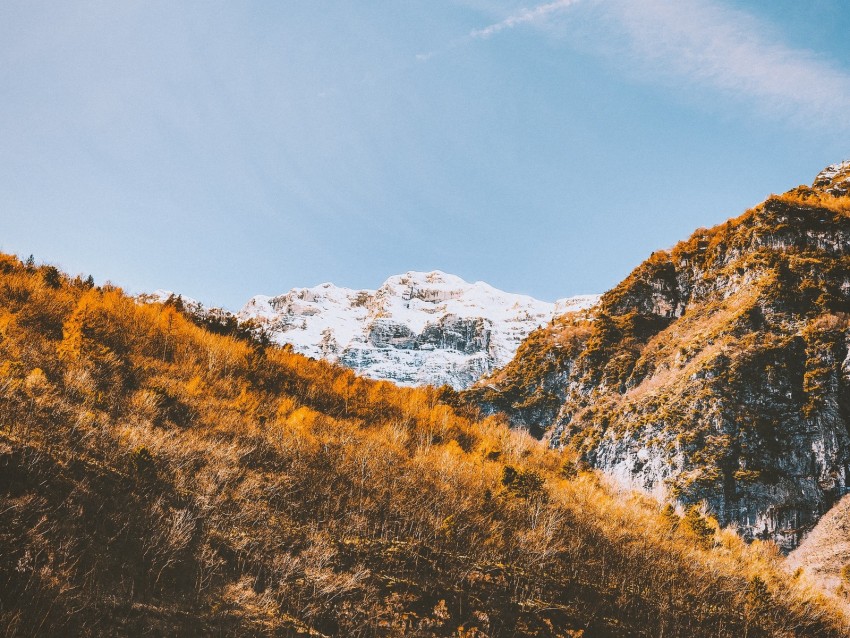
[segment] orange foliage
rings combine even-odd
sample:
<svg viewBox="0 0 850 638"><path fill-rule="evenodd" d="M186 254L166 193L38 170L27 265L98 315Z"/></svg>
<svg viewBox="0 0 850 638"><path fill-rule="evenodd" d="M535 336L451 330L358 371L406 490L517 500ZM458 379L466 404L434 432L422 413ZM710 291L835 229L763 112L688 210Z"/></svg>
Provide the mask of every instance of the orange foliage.
<svg viewBox="0 0 850 638"><path fill-rule="evenodd" d="M814 594L783 576L777 555L749 548L732 534L699 527L704 547L693 545L693 520L678 529L656 503L608 488L599 476L582 471L523 432L508 429L500 416L479 420L444 403L457 400L446 390L403 388L358 377L348 370L278 349L210 333L167 305L138 303L114 287L93 288L81 281L28 268L12 257L0 256L0 548L0 633L7 635L210 635L329 636L564 635L643 636L649 626L671 636L757 635L846 636L847 621ZM757 575L763 607L750 614L751 579Z"/></svg>

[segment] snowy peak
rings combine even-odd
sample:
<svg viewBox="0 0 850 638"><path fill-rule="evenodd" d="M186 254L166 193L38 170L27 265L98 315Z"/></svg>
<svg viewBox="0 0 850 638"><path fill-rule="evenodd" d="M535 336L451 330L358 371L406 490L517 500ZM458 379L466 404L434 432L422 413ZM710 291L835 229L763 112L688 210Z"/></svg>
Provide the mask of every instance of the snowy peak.
<svg viewBox="0 0 850 638"><path fill-rule="evenodd" d="M449 384L456 388L466 387L483 375L507 363L530 331L549 322L555 314L586 309L596 303L598 296L588 295L548 303L523 295L503 292L484 282L469 283L459 277L439 271L424 272L410 271L389 278L376 290L355 290L326 283L310 288L295 288L277 297L257 296L251 299L237 316L241 322L251 320L262 325L277 343L292 345L295 350L309 356L337 361L373 378L388 379L403 384Z"/></svg>
<svg viewBox="0 0 850 638"><path fill-rule="evenodd" d="M813 187L836 196L844 196L850 194L850 160L846 160L840 163L831 165L826 168L817 175L813 183Z"/></svg>
<svg viewBox="0 0 850 638"><path fill-rule="evenodd" d="M469 283L459 277L436 271L426 273L412 271L388 278L374 294L373 318L391 317L416 332L421 332L432 318L451 314L461 318L484 318L493 321L524 321L536 317L546 317L544 324L552 315L555 305L540 301L528 296L503 292L483 282Z"/></svg>

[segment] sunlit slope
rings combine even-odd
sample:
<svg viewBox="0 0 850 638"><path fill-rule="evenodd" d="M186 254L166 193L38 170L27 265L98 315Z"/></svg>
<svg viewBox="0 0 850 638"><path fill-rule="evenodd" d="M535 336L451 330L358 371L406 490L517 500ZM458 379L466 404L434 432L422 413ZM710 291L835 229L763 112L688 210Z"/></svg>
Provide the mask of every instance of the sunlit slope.
<svg viewBox="0 0 850 638"><path fill-rule="evenodd" d="M29 267L5 255L0 260L0 630L5 636L682 636L845 636L850 626L800 580L783 575L781 556L771 544L748 545L693 509L683 517L639 497L612 492L594 473L578 472L574 462L492 418L478 421L440 402L456 397L356 378L350 371L279 349L208 332L168 305L140 304L112 288L97 288L47 267Z"/></svg>
<svg viewBox="0 0 850 638"><path fill-rule="evenodd" d="M788 564L791 569L801 568L811 575L825 590L836 595L850 606L850 496L845 496L821 518L816 526L804 539L798 548L789 555Z"/></svg>

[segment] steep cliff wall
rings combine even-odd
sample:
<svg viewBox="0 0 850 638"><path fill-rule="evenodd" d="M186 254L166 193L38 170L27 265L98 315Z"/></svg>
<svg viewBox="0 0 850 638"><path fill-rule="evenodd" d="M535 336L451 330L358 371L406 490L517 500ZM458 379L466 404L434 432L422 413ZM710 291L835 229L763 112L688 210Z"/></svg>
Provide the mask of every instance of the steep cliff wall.
<svg viewBox="0 0 850 638"><path fill-rule="evenodd" d="M812 187L801 187L768 200L741 216L712 229L702 229L670 250L656 252L602 299L589 315L567 315L529 336L512 363L466 394L487 411L507 411L514 423L550 438L552 445L576 448L586 463L617 476L622 482L691 502L706 500L723 523L736 523L748 537L773 538L788 550L797 545L801 537L846 490L850 475L850 318L850 198L843 189L850 178L850 162L824 170Z"/></svg>

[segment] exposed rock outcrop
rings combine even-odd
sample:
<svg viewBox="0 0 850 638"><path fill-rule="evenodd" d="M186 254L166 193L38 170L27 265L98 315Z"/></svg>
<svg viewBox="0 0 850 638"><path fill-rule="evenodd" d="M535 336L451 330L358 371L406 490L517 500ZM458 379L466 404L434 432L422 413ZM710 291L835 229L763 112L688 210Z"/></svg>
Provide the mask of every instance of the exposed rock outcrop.
<svg viewBox="0 0 850 638"><path fill-rule="evenodd" d="M850 161L845 161L840 163L829 166L816 177L813 186L834 195L839 196L847 195L850 191Z"/></svg>
<svg viewBox="0 0 850 638"><path fill-rule="evenodd" d="M611 473L625 483L690 502L705 500L723 524L737 524L748 538L773 538L788 550L796 546L803 535L846 490L850 479L850 318L850 196L850 162L824 170L812 185L770 198L747 213L710 230L702 229L670 250L656 252L602 299L589 317L567 315L531 334L508 366L469 391L467 396L489 411L505 410L514 422L550 438L552 445L576 448L586 463Z"/></svg>

